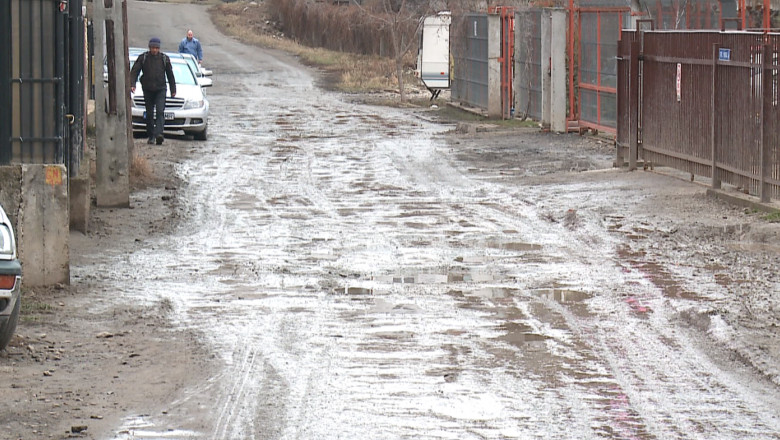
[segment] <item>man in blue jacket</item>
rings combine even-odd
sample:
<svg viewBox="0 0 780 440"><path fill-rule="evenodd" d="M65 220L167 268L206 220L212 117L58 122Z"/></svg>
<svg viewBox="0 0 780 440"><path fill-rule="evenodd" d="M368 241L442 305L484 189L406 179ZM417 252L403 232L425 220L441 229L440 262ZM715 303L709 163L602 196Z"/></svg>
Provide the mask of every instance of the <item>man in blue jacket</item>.
<svg viewBox="0 0 780 440"><path fill-rule="evenodd" d="M193 37L193 30L188 30L187 35L181 42L179 46L178 53L188 53L192 55L197 59L199 64L203 63L202 62L202 48L200 43L198 39Z"/></svg>

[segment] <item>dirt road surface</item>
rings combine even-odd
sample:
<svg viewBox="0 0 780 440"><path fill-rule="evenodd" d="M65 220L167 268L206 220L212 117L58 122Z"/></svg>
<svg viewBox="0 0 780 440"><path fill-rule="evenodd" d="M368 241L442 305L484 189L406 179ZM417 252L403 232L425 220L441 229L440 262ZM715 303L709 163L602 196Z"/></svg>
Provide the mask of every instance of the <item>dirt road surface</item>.
<svg viewBox="0 0 780 440"><path fill-rule="evenodd" d="M706 196L704 186L658 173L614 170L610 143L576 135L551 135L532 130L458 132L434 110L372 107L317 87L318 75L285 55L241 44L218 34L202 6L130 1L131 46L144 46L150 36L162 37L164 50L172 50L190 27L204 43L205 65L214 70L208 142L172 137L161 146L136 145L160 179L133 190L131 209L94 209L90 234L71 234L72 286L27 291L25 316L9 349L0 354L0 439L190 439L780 439L778 224Z"/></svg>

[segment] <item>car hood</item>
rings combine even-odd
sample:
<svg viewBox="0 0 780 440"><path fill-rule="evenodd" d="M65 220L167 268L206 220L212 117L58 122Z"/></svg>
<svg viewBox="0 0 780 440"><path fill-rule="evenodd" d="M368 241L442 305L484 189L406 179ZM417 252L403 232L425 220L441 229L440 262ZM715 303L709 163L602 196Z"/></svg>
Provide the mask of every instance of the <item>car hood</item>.
<svg viewBox="0 0 780 440"><path fill-rule="evenodd" d="M176 85L177 92L176 97L179 98L191 100L201 100L205 99L205 95L204 95L200 86L198 85ZM143 89L139 83L136 84L136 90L133 96L143 96ZM167 94L170 95L170 88L171 87L167 86Z"/></svg>

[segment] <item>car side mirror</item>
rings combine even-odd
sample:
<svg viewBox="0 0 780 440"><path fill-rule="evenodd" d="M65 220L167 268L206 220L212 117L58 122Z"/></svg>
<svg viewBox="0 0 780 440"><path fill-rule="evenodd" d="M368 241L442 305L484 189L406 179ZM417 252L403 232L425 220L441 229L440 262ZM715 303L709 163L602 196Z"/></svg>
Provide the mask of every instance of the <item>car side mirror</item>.
<svg viewBox="0 0 780 440"><path fill-rule="evenodd" d="M204 88L207 87L211 87L212 85L212 79L205 77L201 77L197 79L199 85Z"/></svg>

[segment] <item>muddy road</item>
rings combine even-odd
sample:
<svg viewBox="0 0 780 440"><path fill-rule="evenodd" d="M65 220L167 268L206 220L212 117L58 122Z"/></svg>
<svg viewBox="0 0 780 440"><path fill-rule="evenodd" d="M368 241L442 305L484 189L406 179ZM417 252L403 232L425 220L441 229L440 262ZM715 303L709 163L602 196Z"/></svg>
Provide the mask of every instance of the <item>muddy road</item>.
<svg viewBox="0 0 780 440"><path fill-rule="evenodd" d="M702 186L658 173L613 170L609 143L573 135L553 135L527 130L458 133L432 111L371 107L317 87L317 74L284 55L246 46L220 35L209 23L205 7L130 1L131 46L144 46L150 36L161 36L164 50L173 50L189 27L203 43L205 64L214 71L208 142L169 138L162 147L139 145L152 160L165 161L179 185L139 189L132 210L95 210L100 232L74 240L74 284L81 294L59 297L63 307L101 323L84 336L42 322L20 325L20 332L62 348L59 358L25 362L23 355L2 357L4 373L27 373L24 391L16 389L18 416L38 420L48 411L51 423L27 424L8 420L15 438L56 437L75 424L91 425L82 435L93 438L240 439L780 439L778 226L757 215L707 197ZM43 398L55 380L65 403ZM114 331L115 337L93 342L101 325ZM34 368L54 370L53 379L36 378ZM80 337L84 354L73 354Z"/></svg>

